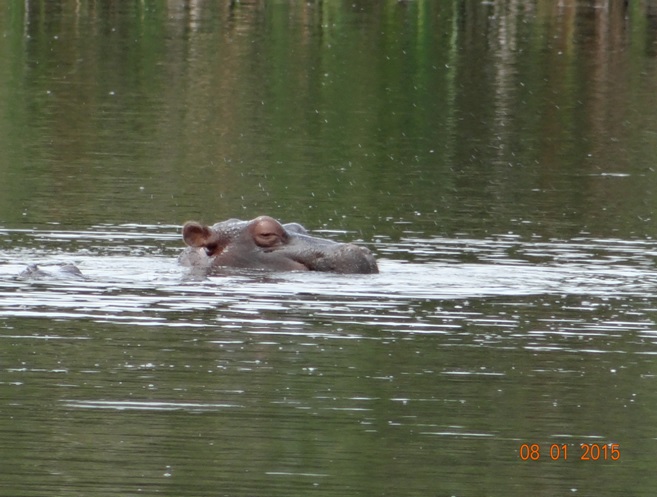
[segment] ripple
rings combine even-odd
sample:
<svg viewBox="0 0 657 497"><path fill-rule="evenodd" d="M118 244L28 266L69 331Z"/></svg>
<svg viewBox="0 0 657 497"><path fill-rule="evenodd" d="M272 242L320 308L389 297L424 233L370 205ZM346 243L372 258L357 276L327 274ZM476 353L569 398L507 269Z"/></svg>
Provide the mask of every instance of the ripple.
<svg viewBox="0 0 657 497"><path fill-rule="evenodd" d="M123 411L127 410L148 411L179 411L179 410L196 412L201 411L212 411L230 408L239 408L243 406L237 404L223 403L209 404L211 403L187 403L147 401L110 401L88 400L62 400L62 403L65 407L83 409L105 409Z"/></svg>
<svg viewBox="0 0 657 497"><path fill-rule="evenodd" d="M318 273L236 272L189 280L189 272L175 263L180 247L177 227L123 225L95 227L88 231L4 230L9 237L18 237L23 245L0 252L0 327L4 338L21 336L11 331L15 320L47 319L61 321L76 320L115 325L215 331L232 331L251 336L293 337L304 336L310 339L379 340L440 337L444 347L460 346L521 347L533 350L584 350L583 344L563 343L581 338L619 340L630 332L655 343L654 299L657 277L652 262L657 246L652 240L578 239L568 240L521 240L518 236L502 235L483 239L424 237L411 234L397 242L377 242L381 273L376 275L341 275ZM19 281L14 278L27 264L36 262L43 264L76 264L87 278L83 281L49 280ZM587 345L587 353L609 349ZM224 339L207 338L208 343L219 343Z"/></svg>

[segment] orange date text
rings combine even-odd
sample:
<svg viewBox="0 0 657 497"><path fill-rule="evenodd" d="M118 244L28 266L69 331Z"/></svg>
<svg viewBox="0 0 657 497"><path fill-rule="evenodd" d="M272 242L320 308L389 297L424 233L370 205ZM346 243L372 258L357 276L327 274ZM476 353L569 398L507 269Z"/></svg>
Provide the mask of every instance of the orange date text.
<svg viewBox="0 0 657 497"><path fill-rule="evenodd" d="M619 461L621 456L620 444L614 443L603 444L599 443L585 443L579 444L579 451L574 450L570 444L552 444L548 446L535 443L525 443L520 445L519 450L519 456L522 461L529 461L550 460L554 461L576 459L583 461Z"/></svg>

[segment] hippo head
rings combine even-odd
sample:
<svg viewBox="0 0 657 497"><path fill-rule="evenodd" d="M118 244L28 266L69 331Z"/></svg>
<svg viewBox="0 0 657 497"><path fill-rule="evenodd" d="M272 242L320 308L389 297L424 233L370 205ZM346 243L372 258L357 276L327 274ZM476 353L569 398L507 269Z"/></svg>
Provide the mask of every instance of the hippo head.
<svg viewBox="0 0 657 497"><path fill-rule="evenodd" d="M232 219L218 223L210 227L194 222L187 222L182 229L183 238L188 247L179 259L184 265L209 267L218 266L275 270L280 271L320 271L342 273L378 273L378 268L375 260L369 249L348 243L340 243L311 236L300 224L292 223L283 225L275 219L268 216L261 216L249 221Z"/></svg>

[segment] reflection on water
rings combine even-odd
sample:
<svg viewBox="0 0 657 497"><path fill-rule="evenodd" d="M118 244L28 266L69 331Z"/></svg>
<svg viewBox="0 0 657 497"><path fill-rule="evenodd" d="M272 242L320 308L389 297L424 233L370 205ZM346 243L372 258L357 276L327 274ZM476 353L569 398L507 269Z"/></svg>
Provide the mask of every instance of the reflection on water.
<svg viewBox="0 0 657 497"><path fill-rule="evenodd" d="M181 223L190 217L210 222L238 215L249 219L264 212L310 225L355 230L367 237L399 234L388 220L425 223L447 233L490 234L510 231L553 237L574 236L583 229L607 237L640 236L648 229L654 206L652 171L657 121L655 117L655 2L556 2L551 0L494 2L396 1L328 2L177 2L96 6L67 1L44 4L32 1L4 6L5 59L12 61L0 67L0 168L0 209L4 223L27 228L62 221L79 228L100 222Z"/></svg>

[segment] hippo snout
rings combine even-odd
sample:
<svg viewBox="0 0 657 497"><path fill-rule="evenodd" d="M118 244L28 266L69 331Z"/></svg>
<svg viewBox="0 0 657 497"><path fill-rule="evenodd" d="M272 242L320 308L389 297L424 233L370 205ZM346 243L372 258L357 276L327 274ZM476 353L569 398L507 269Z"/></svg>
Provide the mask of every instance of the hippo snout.
<svg viewBox="0 0 657 497"><path fill-rule="evenodd" d="M378 267L375 259L371 252L367 248L356 245L352 243L341 243L330 249L320 253L315 264L311 264L311 270L341 273L346 274L369 274L378 273Z"/></svg>

